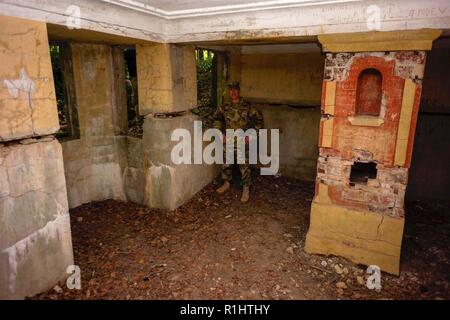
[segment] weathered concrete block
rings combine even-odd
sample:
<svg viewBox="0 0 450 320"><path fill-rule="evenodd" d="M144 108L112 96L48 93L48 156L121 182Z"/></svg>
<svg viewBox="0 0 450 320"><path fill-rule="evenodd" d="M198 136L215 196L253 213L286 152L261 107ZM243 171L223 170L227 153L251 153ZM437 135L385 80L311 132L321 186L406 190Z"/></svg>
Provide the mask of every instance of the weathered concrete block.
<svg viewBox="0 0 450 320"><path fill-rule="evenodd" d="M0 141L5 141L54 133L59 130L59 124L48 43L46 24L42 22L31 21L12 17L0 16L0 27L2 31L0 35L0 79L0 108L1 112L0 123Z"/></svg>
<svg viewBox="0 0 450 320"><path fill-rule="evenodd" d="M73 258L65 178L61 146L57 140L43 142L38 140L32 144L0 147L0 183L1 187L0 204L0 299L11 298L23 298L46 290L65 277L67 266L73 264Z"/></svg>
<svg viewBox="0 0 450 320"><path fill-rule="evenodd" d="M194 122L198 118L191 114L182 116L169 118L157 118L150 116L145 117L143 142L144 160L145 186L145 202L148 206L168 209L172 210L178 207L188 200L197 192L207 184L212 181L219 171L219 167L214 165L198 164L184 164L176 165L171 162L171 153L172 149L178 142L171 142L171 135L174 129L183 128L187 129L193 138Z"/></svg>
<svg viewBox="0 0 450 320"><path fill-rule="evenodd" d="M404 218L395 218L367 211L350 209L343 206L335 205L329 197L327 186L320 184L318 193L312 203L310 227L306 239L305 248L306 252L328 255L332 254L345 257L356 263L360 263L368 265L377 265L384 271L398 275L400 266L400 257L404 223Z"/></svg>
<svg viewBox="0 0 450 320"><path fill-rule="evenodd" d="M184 45L162 44L157 44L153 45L136 45L136 52L138 79L139 105L139 111L142 116L151 113L162 113L182 111L190 109L196 106L197 102L197 93L196 72L195 51L193 46Z"/></svg>
<svg viewBox="0 0 450 320"><path fill-rule="evenodd" d="M80 132L80 138L76 140L69 140L62 143L63 149L69 206L72 208L88 202L109 199L126 200L123 184L123 172L127 163L126 155L127 141L125 136L114 136L117 131L117 123L120 119L113 117L123 113L115 111L118 106L114 90L115 80L113 69L113 58L111 46L92 44L71 44L77 100Z"/></svg>

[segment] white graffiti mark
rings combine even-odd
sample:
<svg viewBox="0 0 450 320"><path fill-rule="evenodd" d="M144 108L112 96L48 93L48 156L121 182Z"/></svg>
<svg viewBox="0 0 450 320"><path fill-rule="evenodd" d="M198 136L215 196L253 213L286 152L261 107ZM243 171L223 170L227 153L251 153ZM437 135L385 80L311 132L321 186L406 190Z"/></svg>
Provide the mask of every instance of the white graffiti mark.
<svg viewBox="0 0 450 320"><path fill-rule="evenodd" d="M20 68L22 69L19 72L19 79L11 80L6 79L4 82L5 86L7 87L10 94L13 98L18 98L19 96L20 91L26 92L28 96L28 97L31 101L31 99L35 91L35 83L27 74L24 68Z"/></svg>

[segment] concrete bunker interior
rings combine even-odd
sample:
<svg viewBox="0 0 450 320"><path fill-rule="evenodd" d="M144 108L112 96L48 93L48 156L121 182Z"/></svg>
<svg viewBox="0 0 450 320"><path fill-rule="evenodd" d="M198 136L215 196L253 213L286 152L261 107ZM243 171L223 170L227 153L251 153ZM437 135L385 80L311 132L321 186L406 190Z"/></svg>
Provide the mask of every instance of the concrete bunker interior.
<svg viewBox="0 0 450 320"><path fill-rule="evenodd" d="M109 199L173 211L185 203L215 179L220 168L203 164L173 166L170 161L171 142L168 133L179 127L191 129L198 116L190 112L198 106L196 49L210 50L213 54L211 103L219 105L226 101L226 83L237 80L241 85L241 95L263 112L265 128L280 128L280 175L316 184L311 210L311 224L306 239L305 250L310 254L338 255L357 263L379 265L383 271L398 275L401 269L400 256L405 216L404 199L447 199L449 179L444 160L432 159L426 151L433 146L447 150L438 144L449 135L447 130L449 97L436 88L449 78L439 70L448 70L449 40L438 31L424 31L414 35L426 40L419 43L412 36L405 48L395 46L396 34L365 49L354 44L354 38L342 36L338 40L348 46L342 48L328 35L291 38L185 42L178 44L149 42L115 36L77 32L62 34L59 26L9 17L1 17L4 28L35 28L29 45L40 61L39 70L33 70L35 60L22 60L1 75L2 79L41 79L32 95L19 96L15 103L20 108L32 99L35 104L32 114L10 125L10 115L2 124L3 161L26 168L36 155L43 160L24 174L1 171L0 176L7 176L10 182L2 187L4 225L18 222L8 212L15 210L29 211L28 205L15 202L11 199L30 190L43 190L52 196L52 201L42 200L31 191L29 200L45 219L24 223L20 232L6 226L2 240L2 294L6 297L25 297L47 290L66 276L65 266L73 263L68 210L91 202ZM55 264L51 277L43 276L45 269L34 269L33 259L47 259L47 264ZM423 182L423 173L431 160L440 177L434 182ZM44 247L26 254L18 249L30 241ZM52 50L57 51L59 61L51 66ZM45 246L50 243L55 254L45 255ZM43 110L39 103L54 107L52 113ZM37 274L40 280L30 284L26 279ZM12 255L16 258L15 270L11 270ZM23 53L27 48L19 46L13 50ZM16 73L17 65L22 66L25 73ZM15 178L22 182L17 187L10 180ZM448 159L449 152L444 150L442 158ZM427 75L435 82L427 85ZM430 184L428 191L419 185ZM27 175L35 178L25 183ZM61 68L59 72L54 67L58 62ZM439 128L430 133L430 126Z"/></svg>

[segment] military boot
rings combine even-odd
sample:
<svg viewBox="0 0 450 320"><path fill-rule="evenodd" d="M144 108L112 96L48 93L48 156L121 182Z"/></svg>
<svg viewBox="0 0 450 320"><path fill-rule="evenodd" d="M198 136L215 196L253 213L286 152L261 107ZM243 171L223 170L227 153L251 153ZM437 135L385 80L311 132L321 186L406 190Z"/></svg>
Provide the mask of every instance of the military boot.
<svg viewBox="0 0 450 320"><path fill-rule="evenodd" d="M243 203L245 203L249 201L249 186L244 186L243 189L242 195L240 201Z"/></svg>
<svg viewBox="0 0 450 320"><path fill-rule="evenodd" d="M222 194L226 192L230 187L230 183L227 181L225 181L222 186L217 189L216 192L220 194Z"/></svg>

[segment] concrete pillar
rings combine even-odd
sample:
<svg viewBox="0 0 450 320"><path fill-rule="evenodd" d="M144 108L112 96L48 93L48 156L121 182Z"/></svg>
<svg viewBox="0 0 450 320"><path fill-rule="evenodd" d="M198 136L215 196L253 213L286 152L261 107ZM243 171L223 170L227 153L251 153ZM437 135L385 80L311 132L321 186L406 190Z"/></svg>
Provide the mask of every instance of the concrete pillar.
<svg viewBox="0 0 450 320"><path fill-rule="evenodd" d="M136 54L138 81L139 103L139 111L141 115L146 115L152 113L164 113L184 111L195 107L197 103L197 96L196 73L195 51L193 46L187 45L159 44L147 45L136 45Z"/></svg>
<svg viewBox="0 0 450 320"><path fill-rule="evenodd" d="M171 135L174 129L186 129L190 131L193 138L194 122L197 118L188 111L197 105L197 94L195 48L191 46L167 44L157 44L155 45L137 45L136 49L140 114L145 115L142 145L144 182L145 188L143 200L147 206L173 210L188 200L198 191L213 179L218 172L215 166L187 164L176 165L171 162L171 150L176 143L171 141ZM138 170L127 172L130 185L140 180L135 175ZM137 194L133 194L137 198L141 197Z"/></svg>
<svg viewBox="0 0 450 320"><path fill-rule="evenodd" d="M126 137L117 135L124 129L123 118L127 119L124 108L116 90L121 85L115 82L117 77L115 73L113 48L108 45L72 43L71 46L73 69L80 134L79 139L70 139L62 142L69 204L71 208L88 202L109 199L126 200L122 176L126 161ZM122 91L124 88L124 83L122 83Z"/></svg>
<svg viewBox="0 0 450 320"><path fill-rule="evenodd" d="M65 178L61 146L51 135L58 130L59 126L46 27L45 23L0 16L0 62L0 145L0 299L23 298L49 289L58 281L66 277L66 267L73 264L73 258Z"/></svg>
<svg viewBox="0 0 450 320"><path fill-rule="evenodd" d="M404 196L407 182L421 91L426 52L431 49L432 41L439 36L440 31L434 30L405 32L381 32L319 36L326 55L322 97L322 119L320 127L319 145L320 149L317 169L316 192L311 208L311 220L305 248L308 253L331 254L343 256L357 263L379 266L383 271L399 275L401 247L404 223ZM367 70L380 74L379 109L373 114L357 113L361 109L360 92L363 88L361 77ZM359 165L377 167L372 173L359 173L357 169ZM369 93L372 102L374 87ZM354 179L359 174L359 180Z"/></svg>

